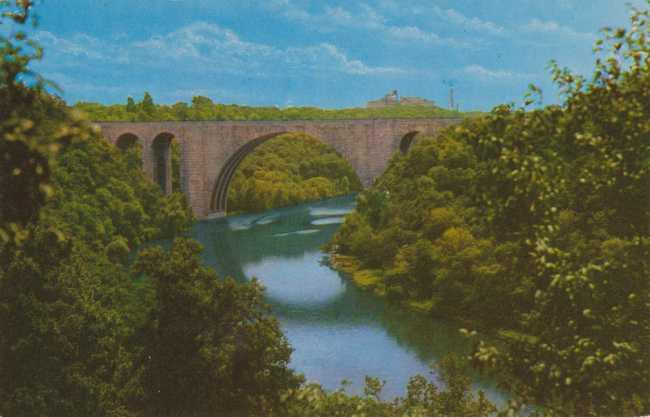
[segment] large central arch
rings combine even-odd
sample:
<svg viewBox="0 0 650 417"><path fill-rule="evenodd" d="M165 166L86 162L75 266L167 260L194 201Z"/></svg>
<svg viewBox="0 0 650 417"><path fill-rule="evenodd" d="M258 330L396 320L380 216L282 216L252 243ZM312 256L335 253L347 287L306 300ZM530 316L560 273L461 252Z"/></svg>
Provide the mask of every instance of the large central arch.
<svg viewBox="0 0 650 417"><path fill-rule="evenodd" d="M210 208L211 212L223 213L227 213L227 204L229 188L237 169L244 159L254 151L257 147L270 140L279 136L290 133L299 133L301 132L280 131L252 139L239 148L225 163L218 176L212 194ZM330 145L328 145L319 138L311 135L306 135L317 140L321 143L333 149ZM350 163L346 158L334 149L335 152L343 159ZM355 171L358 178L359 173Z"/></svg>

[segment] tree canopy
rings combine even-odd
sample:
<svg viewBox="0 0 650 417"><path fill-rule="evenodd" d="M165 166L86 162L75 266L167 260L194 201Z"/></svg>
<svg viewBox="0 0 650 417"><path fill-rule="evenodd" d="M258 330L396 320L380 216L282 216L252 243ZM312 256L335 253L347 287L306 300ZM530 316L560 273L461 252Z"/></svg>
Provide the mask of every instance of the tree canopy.
<svg viewBox="0 0 650 417"><path fill-rule="evenodd" d="M135 269L153 279L157 302L146 325L143 356L146 362L144 370L144 408L153 416L174 416L179 415L198 416L219 415L284 416L283 394L290 389L296 389L301 381L288 367L291 349L276 320L268 314L262 299L263 290L255 281L246 285L239 284L230 278L220 279L214 271L203 266L199 255L202 249L197 242L187 239L177 239L168 254L158 247L147 249L139 255Z"/></svg>
<svg viewBox="0 0 650 417"><path fill-rule="evenodd" d="M632 415L650 410L650 351L646 348L650 342L650 144L650 102L649 11L634 10L630 29L605 29L605 38L597 43L596 71L589 81L555 65L552 73L564 96L563 105L534 108L496 107L489 115L446 130L436 139L418 141L406 155L394 157L386 174L369 190L360 195L357 211L350 215L334 240L334 249L359 261L358 268L373 269L375 291L436 315L458 319L468 327L488 329L496 338L478 343L474 360L478 366L493 371L521 402L541 405L553 416ZM538 90L533 87L530 104Z"/></svg>
<svg viewBox="0 0 650 417"><path fill-rule="evenodd" d="M214 273L199 266L197 244L181 240L167 256L159 249L145 249L132 270L132 253L147 241L183 234L193 220L178 192L165 197L159 187L143 177L137 148L118 150L110 145L82 118L44 90L45 82L29 73L29 62L39 54L25 55L25 48L38 48L26 40L26 35L19 32L12 38L1 38L0 131L0 229L0 416L119 416L176 415L181 404L186 412L227 413L243 410L259 415L277 415L282 393L300 382L286 366L290 352L277 324L261 303L261 287L217 279ZM0 0L0 19L11 19L18 25L28 22L31 2L22 0L11 4ZM170 379L153 378L170 367L168 352L186 352ZM202 397L194 404L196 386L192 385L199 364L206 376L199 381L212 397ZM187 329L190 323L204 342L194 348L189 339L176 337L178 329ZM169 406L152 387L183 394L183 400ZM247 393L243 386L256 390L254 396ZM182 300L184 311L172 302ZM186 320L182 314L192 312Z"/></svg>
<svg viewBox="0 0 650 417"><path fill-rule="evenodd" d="M227 206L229 211L258 211L347 194L361 190L360 181L348 162L332 149L318 140L303 134L282 134L260 145L242 161L235 174L229 189Z"/></svg>
<svg viewBox="0 0 650 417"><path fill-rule="evenodd" d="M636 10L629 29L608 29L597 45L596 71L589 80L554 66L553 74L565 97L562 105L539 108L500 106L487 115L448 129L435 139L419 138L406 155L395 155L386 174L359 197L357 211L348 216L331 248L351 258L377 293L431 314L457 319L468 328L464 333L478 341L472 357L476 365L496 374L518 402L542 406L537 412L554 416L638 415L650 412L650 172L650 11ZM453 357L440 364L444 390L420 377L413 378L403 399L380 400L381 382L369 377L363 397L304 384L288 367L290 349L275 319L268 315L258 283L237 284L201 266L197 243L178 238L171 249L144 248L133 263L134 250L152 239L181 235L192 221L179 193L168 196L142 176L137 148L121 152L111 147L76 111L45 91L46 81L30 71L30 63L42 53L22 30L0 35L0 305L0 414L8 416L88 416L233 415L286 416L413 415L488 416L494 409L483 397L470 395L470 383ZM147 94L141 103L130 100L126 106L76 105L93 116L106 114L119 120L245 118L322 118L328 111L316 109L256 109L217 105L199 96L189 105L160 106ZM282 168L294 189L311 180L310 189L327 189L332 181L351 182L349 169L321 149L295 148L315 155L315 161L283 168L278 156L305 141L294 141L260 157L261 163L241 166L254 177ZM0 21L24 25L30 21L31 0L0 1ZM357 109L338 113L337 118L369 113ZM488 340L472 329L487 330Z"/></svg>

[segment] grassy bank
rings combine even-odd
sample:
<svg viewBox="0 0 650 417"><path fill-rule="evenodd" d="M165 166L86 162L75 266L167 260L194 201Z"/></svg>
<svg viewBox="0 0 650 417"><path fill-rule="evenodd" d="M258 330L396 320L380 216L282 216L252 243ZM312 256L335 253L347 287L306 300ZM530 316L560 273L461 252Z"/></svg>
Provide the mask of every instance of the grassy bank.
<svg viewBox="0 0 650 417"><path fill-rule="evenodd" d="M363 268L361 261L352 256L333 253L330 253L329 261L331 266L337 270L345 272L354 283L360 288L366 291L369 291L379 297L386 298L387 290L385 283L384 271L381 269L373 269ZM431 314L433 305L430 301L404 300L400 302L401 306L415 312L425 314Z"/></svg>

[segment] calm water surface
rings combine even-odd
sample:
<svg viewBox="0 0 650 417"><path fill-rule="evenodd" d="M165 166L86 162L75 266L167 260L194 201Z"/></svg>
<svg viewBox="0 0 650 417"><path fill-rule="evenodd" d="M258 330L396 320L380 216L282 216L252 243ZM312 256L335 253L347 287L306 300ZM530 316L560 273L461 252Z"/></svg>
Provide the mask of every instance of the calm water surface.
<svg viewBox="0 0 650 417"><path fill-rule="evenodd" d="M355 287L344 275L330 268L320 247L327 242L340 226L344 215L354 208L354 196L347 196L289 208L200 222L193 228L193 234L205 247L204 260L222 276L229 275L243 282L255 277L266 286L266 297L294 350L291 366L311 381L317 382L329 389L339 388L342 380L349 381L348 392L362 393L364 377L370 375L386 381L384 392L386 398L403 395L409 378L417 374L426 375L437 381L429 366L450 352L466 353L469 348L456 329L448 324L405 311ZM492 400L501 403L503 399L491 382L475 377L475 386L485 391Z"/></svg>

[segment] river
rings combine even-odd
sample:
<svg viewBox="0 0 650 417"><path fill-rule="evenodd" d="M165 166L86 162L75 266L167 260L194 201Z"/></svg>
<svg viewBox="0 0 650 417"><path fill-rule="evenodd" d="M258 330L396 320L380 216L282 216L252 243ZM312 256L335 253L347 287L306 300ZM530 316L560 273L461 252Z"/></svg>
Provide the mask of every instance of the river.
<svg viewBox="0 0 650 417"><path fill-rule="evenodd" d="M325 253L319 248L327 242L343 221L343 216L354 208L354 196L346 196L262 213L241 215L200 222L192 229L192 236L204 245L204 261L222 276L231 276L243 282L256 277L266 288L266 298L294 350L290 366L306 376L307 380L317 382L329 390L339 388L343 380L348 381L347 390L353 393L362 393L365 375L370 375L386 381L382 397L389 398L404 394L409 377L417 374L426 375L437 381L436 375L431 373L430 365L450 352L466 353L469 347L454 326L402 309L357 288L343 274L329 268ZM492 401L503 404L503 397L491 382L473 375L474 387L484 391Z"/></svg>

